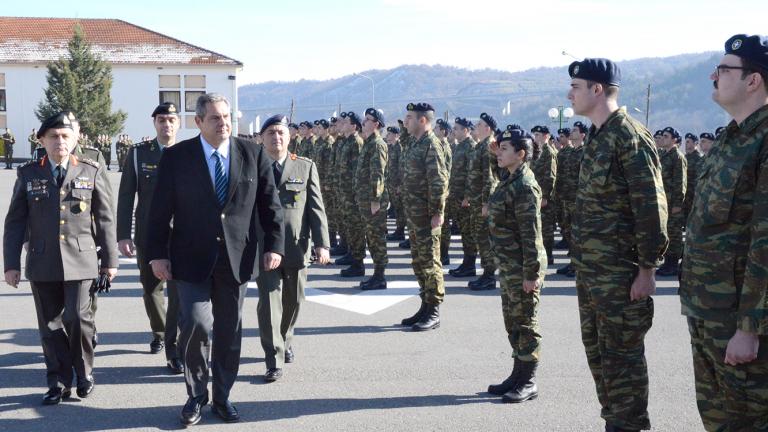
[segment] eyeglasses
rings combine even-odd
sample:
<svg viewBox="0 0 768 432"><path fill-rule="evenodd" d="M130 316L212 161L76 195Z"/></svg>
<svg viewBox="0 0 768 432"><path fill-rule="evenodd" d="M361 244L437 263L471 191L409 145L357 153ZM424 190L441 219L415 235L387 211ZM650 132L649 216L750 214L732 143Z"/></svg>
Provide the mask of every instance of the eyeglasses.
<svg viewBox="0 0 768 432"><path fill-rule="evenodd" d="M719 77L721 72L723 71L732 70L742 70L749 73L753 72L752 70L744 67L731 66L727 65L720 64L715 67L715 76Z"/></svg>

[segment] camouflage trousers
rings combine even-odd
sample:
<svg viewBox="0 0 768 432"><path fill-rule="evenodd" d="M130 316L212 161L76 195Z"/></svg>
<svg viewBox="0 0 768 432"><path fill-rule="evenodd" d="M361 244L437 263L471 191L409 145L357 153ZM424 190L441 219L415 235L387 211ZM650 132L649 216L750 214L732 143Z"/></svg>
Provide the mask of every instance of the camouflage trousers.
<svg viewBox="0 0 768 432"><path fill-rule="evenodd" d="M446 202L443 223L441 228L440 245L440 254L441 258L449 255L449 252L451 240L451 227L450 220L454 220L455 214L452 209L448 202Z"/></svg>
<svg viewBox="0 0 768 432"><path fill-rule="evenodd" d="M557 211L555 203L550 200L547 206L541 209L542 234L544 247L549 255L554 247L554 235L557 216Z"/></svg>
<svg viewBox="0 0 768 432"><path fill-rule="evenodd" d="M472 203L470 207L470 221L472 228L472 235L474 239L481 258L481 265L484 271L495 271L496 267L495 260L491 251L489 226L487 217L483 217L481 212L482 208L480 203Z"/></svg>
<svg viewBox="0 0 768 432"><path fill-rule="evenodd" d="M337 206L335 194L332 188L328 187L321 187L321 191L323 198L323 203L325 207L329 233L339 232L339 221L340 219L337 214Z"/></svg>
<svg viewBox="0 0 768 432"><path fill-rule="evenodd" d="M575 202L567 201L561 201L561 208L559 226L560 224L561 233L563 237L570 245L571 241L571 227L573 218L573 214L575 210Z"/></svg>
<svg viewBox="0 0 768 432"><path fill-rule="evenodd" d="M540 351L541 335L537 316L540 300L539 290L532 293L523 292L523 278L522 265L503 265L504 260L499 257L499 274L503 317L510 344L514 352L512 356L527 362L538 361L540 357Z"/></svg>
<svg viewBox="0 0 768 432"><path fill-rule="evenodd" d="M391 195L391 205L393 206L395 213L396 229L404 229L406 224L406 220L403 202L401 194L394 192ZM390 192L396 189L394 188L389 188Z"/></svg>
<svg viewBox="0 0 768 432"><path fill-rule="evenodd" d="M429 304L439 304L443 302L445 294L443 274L440 258L440 227L432 229L428 216L415 220L410 214L407 222L409 233L413 269L419 284L421 300Z"/></svg>
<svg viewBox="0 0 768 432"><path fill-rule="evenodd" d="M465 256L477 256L477 245L473 233L470 214L470 208L465 208L461 207L461 200L449 199L446 204L446 205L450 206L450 210L453 216L453 219L459 223L463 252Z"/></svg>
<svg viewBox="0 0 768 432"><path fill-rule="evenodd" d="M685 223L685 214L681 211L677 213L669 213L667 228L669 239L669 245L665 255L665 261L667 260L678 263L682 256L683 248L683 226Z"/></svg>
<svg viewBox="0 0 768 432"><path fill-rule="evenodd" d="M343 213L342 219L345 230L345 236L349 252L354 259L362 261L365 256L365 224L360 215L359 209L355 202L354 197L349 196L345 196L340 209Z"/></svg>
<svg viewBox="0 0 768 432"><path fill-rule="evenodd" d="M652 324L654 309L652 298L633 302L629 300L629 293L636 271L631 268L607 268L599 263L590 262L578 264L576 283L580 316L582 338L589 367L596 385L597 396L602 408L601 417L608 423L617 427L635 430L646 430L651 427L647 410L648 398L648 383L647 366L644 353L644 338Z"/></svg>
<svg viewBox="0 0 768 432"><path fill-rule="evenodd" d="M387 227L386 222L386 210L389 203L385 201L381 203L381 208L375 215L371 215L370 203L366 205L359 203L360 220L364 223L364 239L376 267L384 267L388 264L388 260L386 242ZM361 260L364 258L364 249L363 256L359 258L353 254L353 258Z"/></svg>
<svg viewBox="0 0 768 432"><path fill-rule="evenodd" d="M709 321L688 317L688 325L691 338L697 405L705 429L711 432L764 431L768 430L768 337L760 336L758 358L752 362L735 366L727 365L724 361L727 344L737 329L733 318L726 318L720 321Z"/></svg>

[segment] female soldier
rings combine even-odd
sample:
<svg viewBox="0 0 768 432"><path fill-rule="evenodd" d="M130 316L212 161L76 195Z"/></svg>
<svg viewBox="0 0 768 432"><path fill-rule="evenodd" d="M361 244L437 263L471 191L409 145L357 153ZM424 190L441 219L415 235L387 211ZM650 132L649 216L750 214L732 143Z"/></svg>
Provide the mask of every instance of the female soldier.
<svg viewBox="0 0 768 432"><path fill-rule="evenodd" d="M541 214L541 190L529 165L533 151L531 137L521 130L508 130L498 135L498 147L494 146L499 167L508 171L509 175L499 183L489 200L488 210L491 246L499 269L503 316L509 340L513 349L514 365L511 375L500 384L489 386L488 391L496 395L503 395L503 402L517 403L536 398L538 394L535 378L541 339L537 317L540 290L542 286L547 265L547 258L542 237Z"/></svg>

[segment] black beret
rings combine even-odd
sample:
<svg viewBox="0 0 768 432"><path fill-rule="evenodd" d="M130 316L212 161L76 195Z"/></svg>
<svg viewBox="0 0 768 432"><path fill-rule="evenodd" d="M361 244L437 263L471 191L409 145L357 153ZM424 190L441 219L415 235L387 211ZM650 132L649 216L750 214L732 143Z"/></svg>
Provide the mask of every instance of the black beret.
<svg viewBox="0 0 768 432"><path fill-rule="evenodd" d="M566 128L568 127L564 128L558 129L558 135L564 134L566 135L570 135L571 131L570 128Z"/></svg>
<svg viewBox="0 0 768 432"><path fill-rule="evenodd" d="M68 112L60 112L45 119L38 130L36 135L38 139L42 137L48 129L57 129L68 128L74 131L72 124L72 120L73 121Z"/></svg>
<svg viewBox="0 0 768 432"><path fill-rule="evenodd" d="M342 118L346 118L348 114L346 113L348 112L341 112L340 117Z"/></svg>
<svg viewBox="0 0 768 432"><path fill-rule="evenodd" d="M329 121L325 119L321 119L316 121L315 124L321 126L325 129L327 129L331 126L330 125Z"/></svg>
<svg viewBox="0 0 768 432"><path fill-rule="evenodd" d="M293 123L289 123L288 126L290 128L297 129L300 127L297 124Z"/></svg>
<svg viewBox="0 0 768 432"><path fill-rule="evenodd" d="M305 127L311 129L313 126L312 122L306 121L304 121L300 123L299 124L300 127Z"/></svg>
<svg viewBox="0 0 768 432"><path fill-rule="evenodd" d="M457 117L456 117L454 122L462 127L467 128L469 128L471 124L471 122L465 118Z"/></svg>
<svg viewBox="0 0 768 432"><path fill-rule="evenodd" d="M269 127L277 124L288 127L294 126L292 123L289 125L287 117L281 114L277 114L272 116L265 120L265 121L262 125L260 130L260 134L264 132Z"/></svg>
<svg viewBox="0 0 768 432"><path fill-rule="evenodd" d="M404 123L402 119L398 119L397 122L400 126L401 127L405 126L404 125Z"/></svg>
<svg viewBox="0 0 768 432"><path fill-rule="evenodd" d="M573 125L574 129L579 129L580 132L585 134L588 132L588 128L584 123L580 121L576 121Z"/></svg>
<svg viewBox="0 0 768 432"><path fill-rule="evenodd" d="M602 58L586 58L581 61L575 61L569 66L568 71L571 78L578 78L603 84L619 87L621 82L621 72L618 66L610 60Z"/></svg>
<svg viewBox="0 0 768 432"><path fill-rule="evenodd" d="M726 127L725 126L721 126L717 128L715 132L715 136L719 136L721 133L725 131Z"/></svg>
<svg viewBox="0 0 768 432"><path fill-rule="evenodd" d="M532 133L536 133L537 132L545 134L550 134L550 132L547 126L537 125L538 126L534 126L531 130Z"/></svg>
<svg viewBox="0 0 768 432"><path fill-rule="evenodd" d="M393 133L396 134L400 134L400 132L401 132L399 127L391 126L387 128L387 132Z"/></svg>
<svg viewBox="0 0 768 432"><path fill-rule="evenodd" d="M364 115L373 117L379 124L379 128L380 128L384 127L386 123L383 112L382 110L373 108L367 108Z"/></svg>
<svg viewBox="0 0 768 432"><path fill-rule="evenodd" d="M483 113L480 115L480 119L486 123L493 131L497 128L497 123L495 119L487 113Z"/></svg>
<svg viewBox="0 0 768 432"><path fill-rule="evenodd" d="M509 124L506 126L506 130L523 130L521 126L517 124Z"/></svg>
<svg viewBox="0 0 768 432"><path fill-rule="evenodd" d="M438 119L436 123L437 123L437 126L446 131L450 131L452 129L450 124L446 121L442 119Z"/></svg>
<svg viewBox="0 0 768 432"><path fill-rule="evenodd" d="M166 102L157 106L150 117L154 117L158 115L178 115L178 111L176 105L171 102Z"/></svg>
<svg viewBox="0 0 768 432"><path fill-rule="evenodd" d="M690 139L694 141L698 141L698 137L694 134L689 132L685 134L685 139Z"/></svg>
<svg viewBox="0 0 768 432"><path fill-rule="evenodd" d="M346 112L346 116L353 125L354 123L357 127L362 128L362 124L359 117L358 118L357 114L352 111Z"/></svg>
<svg viewBox="0 0 768 432"><path fill-rule="evenodd" d="M675 138L678 139L680 138L679 132L677 130L670 126L666 127L661 131L664 133L668 133Z"/></svg>
<svg viewBox="0 0 768 432"><path fill-rule="evenodd" d="M663 136L663 132L662 130L658 130L654 133L654 137L659 137Z"/></svg>
<svg viewBox="0 0 768 432"><path fill-rule="evenodd" d="M707 139L713 141L715 140L715 136L712 134L708 132L706 132L701 134L700 135L700 139Z"/></svg>
<svg viewBox="0 0 768 432"><path fill-rule="evenodd" d="M498 134L496 138L498 145L505 141L510 141L515 142L525 140L531 140L531 137L524 131L520 129L513 129L509 130L506 130Z"/></svg>
<svg viewBox="0 0 768 432"><path fill-rule="evenodd" d="M338 121L337 117L332 116L330 119L330 124L334 124Z"/></svg>
<svg viewBox="0 0 768 432"><path fill-rule="evenodd" d="M435 111L433 107L430 104L421 102L422 103L410 103L406 106L406 110L408 111L421 112Z"/></svg>
<svg viewBox="0 0 768 432"><path fill-rule="evenodd" d="M761 35L755 35L737 34L728 39L725 44L725 50L726 54L731 54L747 60L768 71L768 38Z"/></svg>

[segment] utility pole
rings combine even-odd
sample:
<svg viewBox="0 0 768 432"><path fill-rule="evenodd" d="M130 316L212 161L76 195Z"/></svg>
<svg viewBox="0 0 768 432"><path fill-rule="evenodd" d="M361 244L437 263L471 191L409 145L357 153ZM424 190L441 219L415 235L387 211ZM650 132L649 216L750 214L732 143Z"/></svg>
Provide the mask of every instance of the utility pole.
<svg viewBox="0 0 768 432"><path fill-rule="evenodd" d="M650 104L651 92L651 85L649 82L647 89L646 108L645 112L646 116L645 126L648 127L649 123Z"/></svg>
<svg viewBox="0 0 768 432"><path fill-rule="evenodd" d="M292 99L291 102L290 110L289 115L289 122L292 122L292 118L294 113L294 99Z"/></svg>

